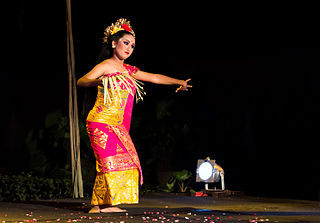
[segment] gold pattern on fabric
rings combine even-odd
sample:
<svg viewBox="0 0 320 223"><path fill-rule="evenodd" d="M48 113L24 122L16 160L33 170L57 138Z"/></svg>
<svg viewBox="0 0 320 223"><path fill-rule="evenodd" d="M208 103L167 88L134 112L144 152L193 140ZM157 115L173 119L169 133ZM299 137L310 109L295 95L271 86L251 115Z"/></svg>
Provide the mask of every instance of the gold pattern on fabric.
<svg viewBox="0 0 320 223"><path fill-rule="evenodd" d="M125 147L127 151L130 155L133 161L139 169L140 173L140 183L142 186L143 182L142 171L138 155L136 151L135 147L129 134L125 127L122 125L118 125L120 126L110 126L110 127L118 137L122 143Z"/></svg>
<svg viewBox="0 0 320 223"><path fill-rule="evenodd" d="M99 146L104 149L106 148L107 138L108 140L108 135L102 131L97 128L94 131L94 135L93 139L94 143L95 143Z"/></svg>
<svg viewBox="0 0 320 223"><path fill-rule="evenodd" d="M87 121L97 122L104 123L111 125L117 125L122 124L124 116L124 112L129 94L129 93L126 89L120 90L121 99L121 103L116 103L115 99L110 99L114 102L110 104L104 104L104 88L99 86L98 87L98 93L97 98L95 104L93 108L89 113L88 118L87 116Z"/></svg>
<svg viewBox="0 0 320 223"><path fill-rule="evenodd" d="M123 170L127 170L135 168L137 168L136 164L133 161L131 156L127 153L122 153L124 154L118 154L114 156L109 156L102 159L97 159L96 165L96 169L98 174L99 175L112 171Z"/></svg>
<svg viewBox="0 0 320 223"><path fill-rule="evenodd" d="M91 203L92 206L99 205L112 205L110 206L121 204L137 204L139 201L139 172L136 168L131 170L121 171L115 171L106 173L102 175L97 175L94 186L93 191Z"/></svg>
<svg viewBox="0 0 320 223"><path fill-rule="evenodd" d="M122 153L126 152L123 150L119 144L117 144L117 154Z"/></svg>

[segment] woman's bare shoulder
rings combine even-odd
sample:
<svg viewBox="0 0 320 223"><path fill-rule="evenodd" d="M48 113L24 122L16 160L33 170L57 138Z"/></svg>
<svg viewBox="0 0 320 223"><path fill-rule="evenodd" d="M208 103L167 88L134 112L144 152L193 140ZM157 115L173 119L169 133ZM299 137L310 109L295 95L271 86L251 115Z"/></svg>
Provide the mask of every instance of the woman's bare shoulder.
<svg viewBox="0 0 320 223"><path fill-rule="evenodd" d="M95 66L95 69L103 70L105 72L103 73L108 73L112 70L112 66L110 62L111 61L106 60L104 61L103 61Z"/></svg>
<svg viewBox="0 0 320 223"><path fill-rule="evenodd" d="M105 61L104 61L100 63L96 65L95 66L95 67L85 75L86 78L91 79L95 79L99 78L103 75L104 75L110 72L111 68L111 67L109 63Z"/></svg>
<svg viewBox="0 0 320 223"><path fill-rule="evenodd" d="M115 64L110 61L111 60L106 60L102 62L97 65L98 66L104 71L104 74L112 73L121 72L123 71L118 67L114 65Z"/></svg>

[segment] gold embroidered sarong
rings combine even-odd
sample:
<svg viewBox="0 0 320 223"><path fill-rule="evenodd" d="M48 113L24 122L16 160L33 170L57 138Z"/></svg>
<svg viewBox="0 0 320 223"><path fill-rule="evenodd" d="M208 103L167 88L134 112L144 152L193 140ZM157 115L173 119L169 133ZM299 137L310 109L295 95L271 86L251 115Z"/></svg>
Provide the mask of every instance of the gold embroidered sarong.
<svg viewBox="0 0 320 223"><path fill-rule="evenodd" d="M138 188L139 184L139 172L136 168L131 170L109 172L98 176L96 178L92 196L91 204L92 206L99 205L112 205L110 206L121 204L134 204L139 202L139 192Z"/></svg>

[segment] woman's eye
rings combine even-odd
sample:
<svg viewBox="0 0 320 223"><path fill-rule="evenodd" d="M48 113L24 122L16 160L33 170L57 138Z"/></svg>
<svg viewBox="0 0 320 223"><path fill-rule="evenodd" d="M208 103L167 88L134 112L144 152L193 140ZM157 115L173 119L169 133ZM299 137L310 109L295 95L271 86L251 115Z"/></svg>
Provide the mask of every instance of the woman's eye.
<svg viewBox="0 0 320 223"><path fill-rule="evenodd" d="M131 46L133 50L135 47L135 45L134 45Z"/></svg>
<svg viewBox="0 0 320 223"><path fill-rule="evenodd" d="M128 45L130 43L126 41L122 42L126 45Z"/></svg>

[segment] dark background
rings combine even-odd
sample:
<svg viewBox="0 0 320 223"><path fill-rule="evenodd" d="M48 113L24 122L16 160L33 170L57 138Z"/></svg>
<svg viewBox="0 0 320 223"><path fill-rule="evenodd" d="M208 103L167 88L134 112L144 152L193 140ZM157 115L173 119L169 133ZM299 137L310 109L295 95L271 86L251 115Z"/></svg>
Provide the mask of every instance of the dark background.
<svg viewBox="0 0 320 223"><path fill-rule="evenodd" d="M194 175L197 160L209 156L215 159L226 170L226 184L228 189L243 190L246 194L319 200L320 194L318 151L319 145L319 93L320 49L317 44L316 29L313 25L314 18L306 17L297 12L277 18L267 13L261 18L258 11L250 16L243 12L230 12L200 13L145 15L109 15L108 4L100 2L81 3L75 0L72 4L73 29L76 59L77 79L93 68L102 41L103 30L121 16L130 20L136 35L136 49L133 55L127 62L149 72L163 74L182 79L192 78L193 88L188 92L174 94L175 87L146 84L147 97L144 102L134 106L131 134L137 148L146 177L146 184L156 184L151 172L169 169L174 170L189 169ZM2 19L1 52L2 103L1 154L0 162L1 171L16 172L29 169L25 141L30 129L41 128L45 115L60 108L67 116L68 108L68 79L66 59L65 1L41 5L35 2L17 1L3 8L7 15ZM162 153L157 153L157 162L150 166L155 143L168 142ZM83 105L85 90L79 89L79 110L84 120L87 104ZM171 106L163 119L159 119L157 109L167 103ZM180 134L177 141L169 141L170 135ZM68 162L68 154L58 154ZM147 137L154 130L154 135Z"/></svg>

